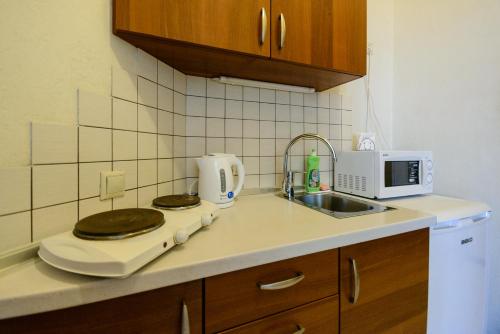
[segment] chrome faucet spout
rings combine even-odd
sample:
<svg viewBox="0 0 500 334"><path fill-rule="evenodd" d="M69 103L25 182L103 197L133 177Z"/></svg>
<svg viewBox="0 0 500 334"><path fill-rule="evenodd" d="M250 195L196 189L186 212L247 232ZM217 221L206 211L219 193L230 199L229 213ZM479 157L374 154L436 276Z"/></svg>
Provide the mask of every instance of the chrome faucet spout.
<svg viewBox="0 0 500 334"><path fill-rule="evenodd" d="M298 141L302 139L316 139L323 142L328 148L332 157L332 161L335 163L337 160L337 156L335 151L331 144L323 137L316 134L310 133L304 133L292 139L286 148L284 153L283 168L283 177L282 192L285 196L289 198L293 198L294 194L293 185L293 173L288 171L288 160L289 152L292 146ZM332 177L334 177L334 173L332 171Z"/></svg>

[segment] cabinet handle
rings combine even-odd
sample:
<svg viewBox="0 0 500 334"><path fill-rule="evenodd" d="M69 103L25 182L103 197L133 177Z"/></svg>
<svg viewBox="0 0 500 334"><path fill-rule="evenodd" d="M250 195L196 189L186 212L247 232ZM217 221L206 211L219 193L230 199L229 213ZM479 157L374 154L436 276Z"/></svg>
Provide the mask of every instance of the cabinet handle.
<svg viewBox="0 0 500 334"><path fill-rule="evenodd" d="M183 300L182 313L182 319L181 330L181 334L190 334L190 330L189 317L188 309L186 304Z"/></svg>
<svg viewBox="0 0 500 334"><path fill-rule="evenodd" d="M352 285L354 289L353 293L349 300L351 304L355 304L357 301L359 297L360 287L360 279L356 260L353 258L349 258L349 260L351 264L352 273L352 277L353 281L352 280Z"/></svg>
<svg viewBox="0 0 500 334"><path fill-rule="evenodd" d="M260 282L256 285L262 290L277 290L287 288L293 286L297 284L305 278L304 274L300 272L297 272L295 277L281 281L272 283L264 284Z"/></svg>
<svg viewBox="0 0 500 334"><path fill-rule="evenodd" d="M296 331L292 334L301 334L305 333L305 328L300 325L297 325L297 331Z"/></svg>
<svg viewBox="0 0 500 334"><path fill-rule="evenodd" d="M267 28L267 16L265 8L262 8L261 11L260 15L261 23L261 32L260 41L259 41L261 45L264 44L266 36Z"/></svg>
<svg viewBox="0 0 500 334"><path fill-rule="evenodd" d="M285 18L282 12L279 16L280 26L280 41L279 48L283 50L284 46L286 35L286 25Z"/></svg>

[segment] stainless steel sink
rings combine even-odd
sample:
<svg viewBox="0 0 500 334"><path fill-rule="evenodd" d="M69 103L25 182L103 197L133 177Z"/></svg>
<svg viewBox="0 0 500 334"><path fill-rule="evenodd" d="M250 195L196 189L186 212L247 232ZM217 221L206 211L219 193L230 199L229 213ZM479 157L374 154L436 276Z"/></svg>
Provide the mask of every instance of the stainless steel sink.
<svg viewBox="0 0 500 334"><path fill-rule="evenodd" d="M297 194L293 199L294 202L306 206L310 208L335 217L338 218L345 218L370 214L383 212L392 208L352 198L333 193L319 193L317 194Z"/></svg>

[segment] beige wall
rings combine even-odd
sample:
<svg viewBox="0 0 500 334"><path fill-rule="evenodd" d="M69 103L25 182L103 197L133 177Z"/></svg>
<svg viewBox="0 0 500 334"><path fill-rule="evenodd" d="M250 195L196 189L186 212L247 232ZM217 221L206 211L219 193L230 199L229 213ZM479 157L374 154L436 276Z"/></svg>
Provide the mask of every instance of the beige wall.
<svg viewBox="0 0 500 334"><path fill-rule="evenodd" d="M29 121L45 121L69 124L76 124L76 89L80 88L102 94L110 95L111 65L118 65L129 69L135 66L135 49L111 34L111 1L105 0L14 0L0 0L0 124L0 167L25 165L29 164L30 147L29 142Z"/></svg>
<svg viewBox="0 0 500 334"><path fill-rule="evenodd" d="M495 213L489 232L489 262L491 266L489 297L488 332L500 333L500 262L497 257L500 252L500 230L498 216L500 209L500 179L498 169L500 162L500 40L498 34L500 27L500 2L496 0L442 0L438 1L422 0L418 1L395 1L395 51L394 104L394 145L396 149L431 149L435 154L435 192L443 194L483 201L491 205Z"/></svg>

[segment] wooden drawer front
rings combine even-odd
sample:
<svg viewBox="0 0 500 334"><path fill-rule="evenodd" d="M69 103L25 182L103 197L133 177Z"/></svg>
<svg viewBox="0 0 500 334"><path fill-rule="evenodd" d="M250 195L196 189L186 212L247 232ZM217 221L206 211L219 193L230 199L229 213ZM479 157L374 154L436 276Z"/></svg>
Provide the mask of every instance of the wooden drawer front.
<svg viewBox="0 0 500 334"><path fill-rule="evenodd" d="M85 305L33 315L4 320L0 320L0 333L11 333L22 334L26 333L49 334L57 333L72 334L100 334L117 333L124 334L128 333L175 334L181 333L182 319L182 306L184 301L188 308L190 329L192 334L202 334L202 280L191 282L140 293Z"/></svg>
<svg viewBox="0 0 500 334"><path fill-rule="evenodd" d="M255 334L259 333L266 334L291 334L295 333L301 329L306 333L320 333L337 334L339 331L339 303L338 296L333 296L287 311L235 328L222 332L222 334Z"/></svg>
<svg viewBox="0 0 500 334"><path fill-rule="evenodd" d="M220 331L301 305L306 303L337 294L338 290L338 252L336 249L246 269L205 279L205 321L207 334ZM304 274L304 279L295 285L287 288L276 290L260 290L258 283L266 284L285 280L296 277L298 272Z"/></svg>

